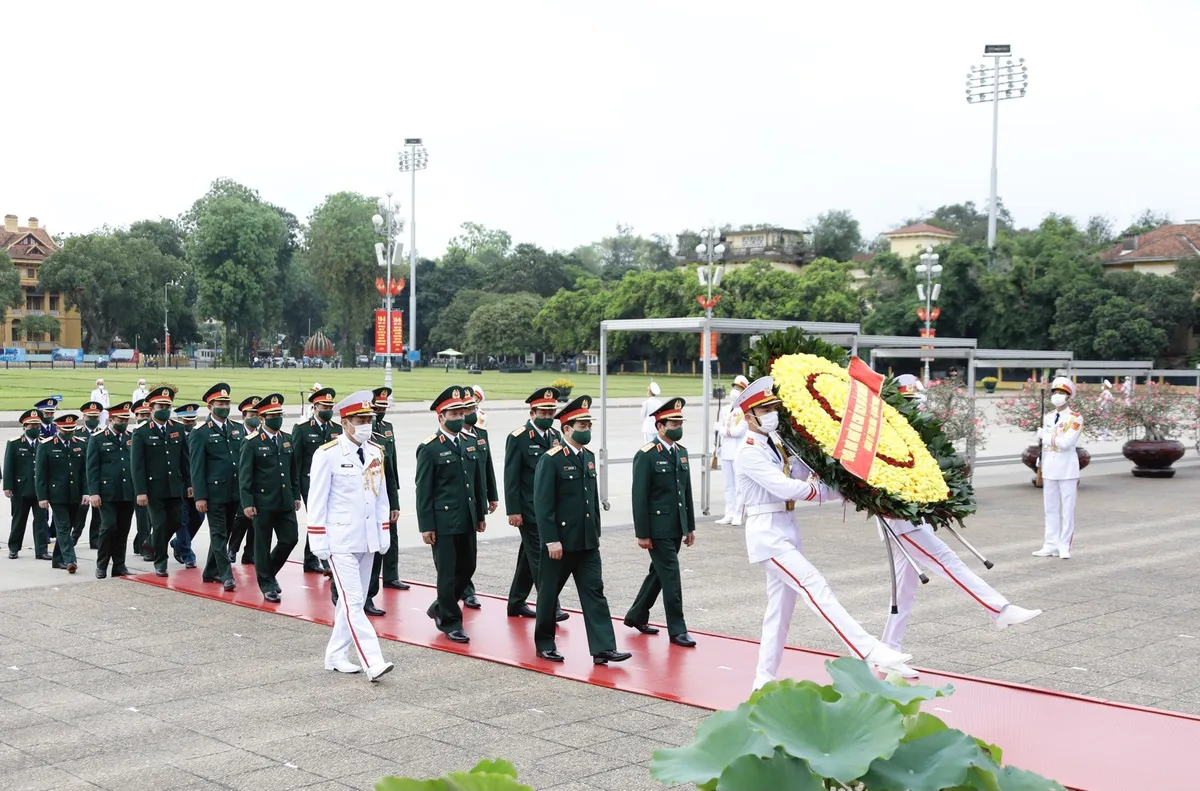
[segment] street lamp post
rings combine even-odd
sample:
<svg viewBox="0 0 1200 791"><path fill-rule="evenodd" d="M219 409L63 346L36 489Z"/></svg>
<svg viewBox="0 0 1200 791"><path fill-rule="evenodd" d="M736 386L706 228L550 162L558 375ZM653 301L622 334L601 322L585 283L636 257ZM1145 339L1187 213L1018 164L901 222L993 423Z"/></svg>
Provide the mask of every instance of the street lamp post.
<svg viewBox="0 0 1200 791"><path fill-rule="evenodd" d="M399 202L392 202L392 193L388 191L386 199L380 198L377 205L379 212L372 217L373 225L377 233L385 237L386 243L380 242L375 244L376 256L378 265L386 268L385 319L386 324L385 357L385 387L392 390L392 310L391 269L398 250L403 246L399 240L404 224L398 213L399 209Z"/></svg>
<svg viewBox="0 0 1200 791"><path fill-rule="evenodd" d="M698 300L705 309L705 319L701 343L701 359L703 366L703 404L702 409L704 432L704 450L702 458L708 459L711 451L709 446L711 421L710 414L710 401L712 394L712 335L710 327L713 307L721 296L713 297L713 288L719 286L723 269L717 262L722 259L725 249L723 234L717 228L706 228L700 232L701 241L695 248L703 263L698 270L700 285L707 288L707 299L698 295ZM707 516L711 485L711 469L709 464L701 464L701 501L704 506L703 513Z"/></svg>
<svg viewBox="0 0 1200 791"><path fill-rule="evenodd" d="M993 58L993 65L971 66L966 79L966 97L969 104L979 104L990 101L993 106L993 125L988 232L989 255L994 258L997 216L998 104L1000 100L1020 98L1025 95L1028 83L1028 70L1023 58L1019 58L1016 64L1005 56L1011 55L1011 45L985 45L984 57ZM1000 65L1003 57L1006 61L1005 66Z"/></svg>
<svg viewBox="0 0 1200 791"><path fill-rule="evenodd" d="M168 284L164 284L164 367L169 366L170 346L170 338L168 322Z"/></svg>
<svg viewBox="0 0 1200 791"><path fill-rule="evenodd" d="M932 325L934 318L934 312L933 303L937 301L940 291L941 284L933 281L943 272L943 267L938 263L939 255L933 252L931 247L927 247L915 269L919 279L923 278L926 282L917 284L918 297L925 301L924 315L925 327L925 337L932 337ZM930 358L924 358L924 380L927 385L930 380Z"/></svg>
<svg viewBox="0 0 1200 791"><path fill-rule="evenodd" d="M409 306L410 313L409 354L410 365L416 363L419 359L420 351L416 348L417 330L416 285L417 280L416 269L415 222L415 195L416 171L427 168L428 157L421 138L405 138L406 150L401 153L399 159L399 168L401 172L411 172L411 192L409 225L410 231L409 256L410 270L408 282L410 291Z"/></svg>

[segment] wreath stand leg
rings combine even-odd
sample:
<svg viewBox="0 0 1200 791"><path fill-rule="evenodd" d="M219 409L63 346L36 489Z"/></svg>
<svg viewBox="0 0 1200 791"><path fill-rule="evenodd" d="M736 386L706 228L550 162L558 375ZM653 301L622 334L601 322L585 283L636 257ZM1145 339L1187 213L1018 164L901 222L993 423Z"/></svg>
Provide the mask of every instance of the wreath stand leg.
<svg viewBox="0 0 1200 791"><path fill-rule="evenodd" d="M977 550L951 525L947 524L946 527L976 558L982 562L986 569L992 569L995 565L985 557Z"/></svg>
<svg viewBox="0 0 1200 791"><path fill-rule="evenodd" d="M895 569L894 553L891 540L887 535L882 533L882 526L881 532L888 559L889 576L891 581L891 586L890 611L892 615L898 614L897 593L897 583Z"/></svg>
<svg viewBox="0 0 1200 791"><path fill-rule="evenodd" d="M906 561L916 572L921 583L926 585L930 580L923 572L918 564L908 552L888 522L877 514L876 516L877 524L884 533L885 539L894 542L897 547ZM894 566L892 572L893 586L895 578ZM891 551L891 547L889 543L888 549L890 556ZM893 593L893 603L895 603L895 593Z"/></svg>

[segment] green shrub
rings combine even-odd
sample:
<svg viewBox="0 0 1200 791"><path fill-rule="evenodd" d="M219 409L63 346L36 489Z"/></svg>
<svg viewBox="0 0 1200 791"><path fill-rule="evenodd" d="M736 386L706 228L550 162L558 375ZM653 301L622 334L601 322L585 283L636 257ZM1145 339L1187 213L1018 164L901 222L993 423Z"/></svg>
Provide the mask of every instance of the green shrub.
<svg viewBox="0 0 1200 791"><path fill-rule="evenodd" d="M376 791L534 791L530 786L517 782L517 769L510 763L503 760L483 760L469 772L461 772L449 773L437 779L423 780L395 777L386 777L378 781L375 787Z"/></svg>

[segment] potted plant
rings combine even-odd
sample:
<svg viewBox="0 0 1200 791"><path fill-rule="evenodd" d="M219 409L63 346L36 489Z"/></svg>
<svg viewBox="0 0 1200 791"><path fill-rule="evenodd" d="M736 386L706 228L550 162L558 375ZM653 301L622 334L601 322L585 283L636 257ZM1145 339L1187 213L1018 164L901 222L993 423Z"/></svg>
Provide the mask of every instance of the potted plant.
<svg viewBox="0 0 1200 791"><path fill-rule="evenodd" d="M1120 404L1118 409L1129 439L1122 448L1123 455L1135 464L1132 474L1137 477L1158 478L1172 478L1175 474L1172 464L1185 455L1185 445L1172 437L1178 436L1190 421L1189 413L1192 407L1183 391L1165 383L1150 382L1139 387Z"/></svg>
<svg viewBox="0 0 1200 791"><path fill-rule="evenodd" d="M484 759L468 772L453 772L431 780L422 780L392 776L382 778L375 785L376 791L431 791L435 789L443 789L450 791L457 789L469 789L473 791L533 791L532 787L517 780L518 774L512 763L504 760L488 760Z"/></svg>
<svg viewBox="0 0 1200 791"><path fill-rule="evenodd" d="M572 390L574 386L573 382L564 378L553 381L550 386L559 391L558 402L569 402Z"/></svg>
<svg viewBox="0 0 1200 791"><path fill-rule="evenodd" d="M990 394L995 392L998 381L997 377L987 376L982 379L981 382L985 390L985 392Z"/></svg>
<svg viewBox="0 0 1200 791"><path fill-rule="evenodd" d="M932 380L925 388L922 409L939 420L943 431L949 441L960 447L970 444L976 450L986 447L986 435L987 421L981 410L972 410L971 398L965 387L959 381L947 380Z"/></svg>
<svg viewBox="0 0 1200 791"><path fill-rule="evenodd" d="M1016 395L1001 400L997 407L1000 425L1013 426L1033 434L1041 427L1045 412L1051 409L1049 398L1049 382L1039 382L1029 378ZM1083 432L1090 435L1100 432L1108 431L1112 424L1114 411L1106 408L1101 402L1099 390L1095 386L1078 385L1076 397L1072 400L1071 407L1083 415ZM1038 445L1034 444L1027 447L1022 453L1022 462L1032 470L1036 470L1041 453ZM1081 471L1090 464L1090 452L1080 444L1076 444L1076 451ZM1036 485L1036 477L1030 481Z"/></svg>

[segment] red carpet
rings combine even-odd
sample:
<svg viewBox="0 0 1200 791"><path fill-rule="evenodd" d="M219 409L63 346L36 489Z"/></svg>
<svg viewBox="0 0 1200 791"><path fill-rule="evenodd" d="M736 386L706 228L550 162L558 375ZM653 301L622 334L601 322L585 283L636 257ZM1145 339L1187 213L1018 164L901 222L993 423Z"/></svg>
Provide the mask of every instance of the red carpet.
<svg viewBox="0 0 1200 791"><path fill-rule="evenodd" d="M929 702L926 708L953 726L1003 748L1005 761L1052 778L1077 791L1130 791L1139 787L1159 791L1194 791L1198 785L1185 766L1184 747L1200 745L1200 717L1164 712L1016 685L950 674L925 673L921 680L929 685L954 684L955 695ZM560 665L536 659L532 638L533 620L506 617L504 599L483 596L484 610L465 610L465 628L473 641L462 646L446 640L423 613L435 596L431 587L414 584L410 591L383 590L376 602L388 615L371 619L380 637L469 656L616 689L715 710L734 708L750 694L759 647L755 641L693 632L699 644L694 650L670 646L665 633L647 637L616 623L619 648L633 652L633 658L623 664L593 666L579 615L559 625L558 647L568 660ZM328 581L318 575L304 574L300 564L290 562L280 575L284 601L277 605L264 601L256 585L252 567L234 564L238 590L227 595L218 584L202 583L200 570L174 571L166 579L144 574L131 580L327 625L333 624ZM780 675L828 682L823 663L830 653L788 648Z"/></svg>

